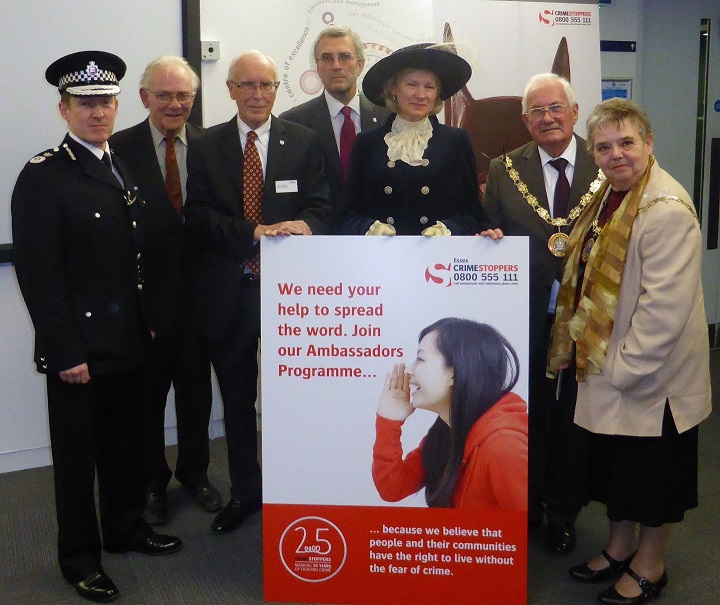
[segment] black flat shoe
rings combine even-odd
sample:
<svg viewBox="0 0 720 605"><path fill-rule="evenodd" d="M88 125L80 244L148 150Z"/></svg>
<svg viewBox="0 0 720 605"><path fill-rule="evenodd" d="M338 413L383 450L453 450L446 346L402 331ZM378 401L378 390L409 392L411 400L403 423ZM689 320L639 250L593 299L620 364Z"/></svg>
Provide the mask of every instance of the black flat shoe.
<svg viewBox="0 0 720 605"><path fill-rule="evenodd" d="M573 523L548 523L547 528L547 546L554 553L563 555L568 554L575 548L576 542L576 533Z"/></svg>
<svg viewBox="0 0 720 605"><path fill-rule="evenodd" d="M82 598L90 601L102 603L110 602L116 600L119 596L119 591L110 578L102 571L98 571L78 582L71 582L72 586Z"/></svg>
<svg viewBox="0 0 720 605"><path fill-rule="evenodd" d="M211 531L216 534L227 534L232 532L239 528L250 515L262 509L262 500L258 498L247 502L236 500L230 500L223 510L215 518L211 526Z"/></svg>
<svg viewBox="0 0 720 605"><path fill-rule="evenodd" d="M609 563L608 567L598 570L591 570L586 563L574 566L569 569L569 573L572 578L580 582L587 583L599 583L610 579L616 575L629 569L629 565L634 556L634 553L625 560L619 561L610 556L605 549L601 554Z"/></svg>
<svg viewBox="0 0 720 605"><path fill-rule="evenodd" d="M169 521L169 513L167 500L167 496L165 490L149 490L146 494L146 508L143 514L144 519L151 525L157 526L164 525Z"/></svg>
<svg viewBox="0 0 720 605"><path fill-rule="evenodd" d="M208 512L218 512L222 507L222 497L218 489L210 483L209 479L205 479L196 483L188 484L183 485L192 495L198 505L204 510Z"/></svg>
<svg viewBox="0 0 720 605"><path fill-rule="evenodd" d="M599 601L607 605L636 605L644 602L649 599L659 596L662 590L668 584L668 576L665 570L657 582L653 583L646 578L640 576L628 568L625 572L637 582L643 592L639 595L631 597L621 596L613 586L598 594Z"/></svg>
<svg viewBox="0 0 720 605"><path fill-rule="evenodd" d="M173 536L154 533L147 537L123 546L105 546L105 550L110 553L118 553L137 552L148 555L155 556L165 555L174 553L178 551L182 548L182 542L180 538Z"/></svg>

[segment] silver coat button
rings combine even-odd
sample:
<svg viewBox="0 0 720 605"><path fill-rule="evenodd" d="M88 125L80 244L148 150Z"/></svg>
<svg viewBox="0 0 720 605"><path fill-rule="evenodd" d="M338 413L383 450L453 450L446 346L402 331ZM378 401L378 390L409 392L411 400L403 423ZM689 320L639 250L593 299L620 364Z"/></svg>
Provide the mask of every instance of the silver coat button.
<svg viewBox="0 0 720 605"><path fill-rule="evenodd" d="M132 227L134 230L137 226L137 225L136 221L133 221L132 223Z"/></svg>
<svg viewBox="0 0 720 605"><path fill-rule="evenodd" d="M425 158L423 158L422 161L422 166L428 166L429 164L429 160Z"/></svg>
<svg viewBox="0 0 720 605"><path fill-rule="evenodd" d="M390 186L385 186L384 191L385 194L391 194L392 192L392 187Z"/></svg>
<svg viewBox="0 0 720 605"><path fill-rule="evenodd" d="M390 161L387 162L387 166L390 168L394 168L395 166L395 161L390 160Z"/></svg>
<svg viewBox="0 0 720 605"><path fill-rule="evenodd" d="M90 318L92 316L92 312L88 311L86 312L85 313L85 317Z"/></svg>
<svg viewBox="0 0 720 605"><path fill-rule="evenodd" d="M391 215L390 217L387 217L386 222L387 224L392 225L394 224L394 219Z"/></svg>
<svg viewBox="0 0 720 605"><path fill-rule="evenodd" d="M100 213L97 213L97 211L94 215L95 218L99 218L101 217Z"/></svg>
<svg viewBox="0 0 720 605"><path fill-rule="evenodd" d="M422 216L420 219L420 223L424 225L427 224L428 220L429 219L425 216Z"/></svg>
<svg viewBox="0 0 720 605"><path fill-rule="evenodd" d="M421 189L421 193L424 195L430 194L429 193L430 190L428 186L423 186Z"/></svg>

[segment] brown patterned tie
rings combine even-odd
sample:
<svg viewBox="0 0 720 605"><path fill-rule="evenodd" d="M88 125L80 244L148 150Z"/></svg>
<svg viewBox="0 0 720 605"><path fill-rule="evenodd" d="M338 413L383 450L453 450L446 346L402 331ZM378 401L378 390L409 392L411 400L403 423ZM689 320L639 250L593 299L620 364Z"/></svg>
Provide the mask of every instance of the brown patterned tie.
<svg viewBox="0 0 720 605"><path fill-rule="evenodd" d="M255 143L257 136L255 130L247 133L247 140L243 157L243 201L244 219L254 223L262 224L262 203L264 183L261 159ZM253 255L245 261L245 266L253 275L260 276L260 247L256 243Z"/></svg>
<svg viewBox="0 0 720 605"><path fill-rule="evenodd" d="M166 177L165 184L168 196L172 206L179 215L183 213L183 205L182 190L179 169L176 156L175 145L176 136L165 136L166 148Z"/></svg>

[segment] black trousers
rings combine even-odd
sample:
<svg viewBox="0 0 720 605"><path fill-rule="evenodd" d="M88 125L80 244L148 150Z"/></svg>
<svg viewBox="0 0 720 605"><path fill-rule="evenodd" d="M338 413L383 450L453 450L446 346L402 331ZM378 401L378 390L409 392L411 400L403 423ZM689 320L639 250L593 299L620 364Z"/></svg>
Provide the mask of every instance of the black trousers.
<svg viewBox="0 0 720 605"><path fill-rule="evenodd" d="M141 517L145 504L145 493L143 477L144 446L142 420L142 369L115 374L95 376L85 385L64 383L57 375L47 375L47 389L51 446L52 450L58 532L58 560L64 577L72 582L81 580L100 568L102 541L107 546L121 546L150 535L152 531ZM94 490L96 471L98 482L101 540L96 513Z"/></svg>
<svg viewBox="0 0 720 605"><path fill-rule="evenodd" d="M557 399L548 411L548 454L546 474L546 491L547 517L549 522L574 522L583 506L589 501L589 490L591 470L590 449L590 432L574 423L574 418L577 395L577 383L575 377L575 364L573 359L570 367L561 373L559 395Z"/></svg>
<svg viewBox="0 0 720 605"><path fill-rule="evenodd" d="M258 366L257 362L258 342L260 334L260 292L259 281L244 281L240 286L238 305L224 334L218 341L209 343L211 359L222 395L232 500L248 501L261 497L261 474L257 456L257 423L255 405L257 393Z"/></svg>
<svg viewBox="0 0 720 605"><path fill-rule="evenodd" d="M187 321L178 321L174 331L166 335L158 335L152 344L145 372L145 395L146 478L148 489L161 490L166 488L172 473L165 457L165 412L168 393L172 383L175 390L175 408L177 424L178 453L175 476L182 484L191 484L206 478L209 461L209 444L208 427L212 405L212 390L209 352L203 339L192 329Z"/></svg>
<svg viewBox="0 0 720 605"><path fill-rule="evenodd" d="M544 512L551 523L574 522L588 498L589 454L589 432L574 424L574 417L577 389L574 371L574 362L568 370L563 371L558 394L558 380L546 378L547 351L552 323L548 320L535 351L531 352L529 379L529 518L532 522L541 520ZM543 502L547 507L543 512Z"/></svg>

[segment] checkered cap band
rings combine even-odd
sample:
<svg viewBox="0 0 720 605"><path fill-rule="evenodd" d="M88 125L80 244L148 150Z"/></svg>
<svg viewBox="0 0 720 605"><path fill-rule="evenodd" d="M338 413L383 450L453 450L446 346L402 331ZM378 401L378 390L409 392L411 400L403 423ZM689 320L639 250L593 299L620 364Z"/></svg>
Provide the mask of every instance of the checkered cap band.
<svg viewBox="0 0 720 605"><path fill-rule="evenodd" d="M112 86L116 87L119 93L118 80L115 73L109 70L99 69L94 61L90 61L88 65L84 70L72 72L61 77L58 82L58 87L60 91L68 90L70 92L70 86L77 83L82 85L86 85L95 82L95 86L99 85Z"/></svg>

